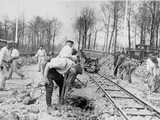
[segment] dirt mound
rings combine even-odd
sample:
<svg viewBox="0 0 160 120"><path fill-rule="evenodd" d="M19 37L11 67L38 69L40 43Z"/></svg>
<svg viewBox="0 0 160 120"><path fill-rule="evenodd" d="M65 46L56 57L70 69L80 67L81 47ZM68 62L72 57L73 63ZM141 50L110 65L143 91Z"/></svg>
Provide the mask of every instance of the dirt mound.
<svg viewBox="0 0 160 120"><path fill-rule="evenodd" d="M92 100L90 100L86 97L78 96L73 95L75 96L72 96L66 100L66 103L74 107L78 107L82 109L82 110L89 111L87 110L92 111L94 110L94 106Z"/></svg>

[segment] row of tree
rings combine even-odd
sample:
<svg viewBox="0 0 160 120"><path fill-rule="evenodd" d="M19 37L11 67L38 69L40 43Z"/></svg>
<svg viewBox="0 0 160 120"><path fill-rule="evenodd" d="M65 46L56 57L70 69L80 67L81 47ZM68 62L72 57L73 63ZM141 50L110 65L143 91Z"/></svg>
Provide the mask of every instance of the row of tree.
<svg viewBox="0 0 160 120"><path fill-rule="evenodd" d="M140 44L145 44L149 43L152 48L156 48L160 47L160 41L159 37L160 29L159 31L160 21L160 1L142 1L138 2L126 0L127 1L119 1L115 0L115 1L102 2L99 7L100 7L100 12L99 10L97 16L97 9L87 7L82 9L74 24L74 28L76 31L78 46L79 49L97 49L97 42L99 37L97 36L102 32L104 36L103 50L107 52L116 52L118 48L123 47L128 47L130 49L134 47L137 42L142 43ZM24 17L21 17L18 22L18 41L19 47L23 50L29 50L34 51L42 44L46 47L48 51L54 49L54 43L57 36L63 24L56 18L49 19L45 19L39 16L35 16L29 21L25 21ZM6 17L3 21L0 21L0 38L8 40L14 40L15 38L16 24L15 20L10 20ZM123 39L125 43L128 43L124 45L126 46L122 46Z"/></svg>
<svg viewBox="0 0 160 120"><path fill-rule="evenodd" d="M28 52L37 50L40 45L44 45L45 48L49 51L54 49L54 44L56 37L57 36L62 25L62 23L56 18L49 19L45 19L39 16L35 16L37 17L33 17L30 21L25 21L24 17L19 18L18 23L18 30L17 34L18 42L19 49L21 49L21 51L28 51ZM0 37L1 39L10 40L15 40L16 26L16 20L9 20L9 18L7 17L2 21L0 21Z"/></svg>
<svg viewBox="0 0 160 120"><path fill-rule="evenodd" d="M160 1L139 1L141 2L135 1L118 1L114 1L106 2L102 2L101 6L100 4L101 11L99 12L102 16L97 18L97 17L95 13L95 10L90 8L86 8L82 9L80 16L77 19L75 23L75 28L77 31L79 38L78 36L79 49L94 49L96 48L97 34L97 33L101 32L102 33L103 31L105 38L104 36L105 42L103 48L106 52L116 52L116 50L121 44L122 40L118 40L121 39L125 40L123 41L128 43L128 44L124 46L127 47L127 45L130 50L133 46L134 48L138 41L138 43L145 44L149 43L149 44L151 48L156 48L160 47L159 31L160 19Z"/></svg>

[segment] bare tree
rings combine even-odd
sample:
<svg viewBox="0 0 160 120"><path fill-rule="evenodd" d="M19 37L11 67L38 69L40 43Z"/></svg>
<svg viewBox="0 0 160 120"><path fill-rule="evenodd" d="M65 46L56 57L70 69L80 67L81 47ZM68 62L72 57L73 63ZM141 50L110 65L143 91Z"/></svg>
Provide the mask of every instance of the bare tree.
<svg viewBox="0 0 160 120"><path fill-rule="evenodd" d="M92 30L93 25L94 27L95 21L95 14L93 9L89 8L83 8L81 12L80 18L79 16L77 19L75 25L75 29L78 30L79 34L79 43L78 41L79 45L81 42L82 46L82 49L86 48L87 46L86 47L87 41L88 33L91 28Z"/></svg>
<svg viewBox="0 0 160 120"><path fill-rule="evenodd" d="M106 52L107 53L108 52L107 47L108 49L109 34L110 26L111 17L110 10L108 4L104 3L102 3L101 6L101 10L103 14L103 16L102 20L104 25L106 36L105 44L104 49ZM107 15L108 13L108 17Z"/></svg>

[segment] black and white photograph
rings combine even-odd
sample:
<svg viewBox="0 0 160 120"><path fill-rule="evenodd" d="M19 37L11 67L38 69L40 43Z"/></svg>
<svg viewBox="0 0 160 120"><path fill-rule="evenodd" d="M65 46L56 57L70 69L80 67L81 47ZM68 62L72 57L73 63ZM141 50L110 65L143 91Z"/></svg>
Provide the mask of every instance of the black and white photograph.
<svg viewBox="0 0 160 120"><path fill-rule="evenodd" d="M160 0L0 0L0 120L160 120Z"/></svg>

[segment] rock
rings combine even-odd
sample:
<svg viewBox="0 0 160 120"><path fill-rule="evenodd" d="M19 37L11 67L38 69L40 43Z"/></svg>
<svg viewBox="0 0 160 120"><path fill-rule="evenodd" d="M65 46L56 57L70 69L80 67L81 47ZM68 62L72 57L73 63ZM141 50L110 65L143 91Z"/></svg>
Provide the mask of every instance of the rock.
<svg viewBox="0 0 160 120"><path fill-rule="evenodd" d="M32 106L28 109L28 113L29 112L37 114L40 112L38 107L36 106Z"/></svg>
<svg viewBox="0 0 160 120"><path fill-rule="evenodd" d="M4 101L7 100L3 97L1 98L0 99L0 103L6 102Z"/></svg>
<svg viewBox="0 0 160 120"><path fill-rule="evenodd" d="M23 104L28 105L29 105L29 103L31 99L32 98L28 96L24 98L23 103Z"/></svg>
<svg viewBox="0 0 160 120"><path fill-rule="evenodd" d="M60 120L60 118L54 116L54 117L50 115L45 112L41 113L39 113L38 120Z"/></svg>
<svg viewBox="0 0 160 120"><path fill-rule="evenodd" d="M19 103L23 101L24 100L19 97L17 97L17 102Z"/></svg>
<svg viewBox="0 0 160 120"><path fill-rule="evenodd" d="M17 98L9 98L6 102L6 103L11 104L15 104L17 100L15 99Z"/></svg>
<svg viewBox="0 0 160 120"><path fill-rule="evenodd" d="M67 117L72 117L73 116L70 112L69 114L68 112Z"/></svg>
<svg viewBox="0 0 160 120"><path fill-rule="evenodd" d="M92 120L98 120L98 117L95 115L93 115L89 118Z"/></svg>
<svg viewBox="0 0 160 120"><path fill-rule="evenodd" d="M0 120L6 116L8 114L4 111L0 111Z"/></svg>
<svg viewBox="0 0 160 120"><path fill-rule="evenodd" d="M27 116L29 116L29 120L38 120L38 115L32 113L28 113L30 114Z"/></svg>
<svg viewBox="0 0 160 120"><path fill-rule="evenodd" d="M7 116L8 120L20 120L20 119L19 115L15 112L12 112Z"/></svg>
<svg viewBox="0 0 160 120"><path fill-rule="evenodd" d="M16 90L14 90L11 94L11 96L15 96L18 95L18 91Z"/></svg>
<svg viewBox="0 0 160 120"><path fill-rule="evenodd" d="M26 93L22 93L20 94L19 94L17 98L22 99L24 99L26 97Z"/></svg>
<svg viewBox="0 0 160 120"><path fill-rule="evenodd" d="M30 120L29 115L27 114L23 115L22 114L21 120Z"/></svg>

